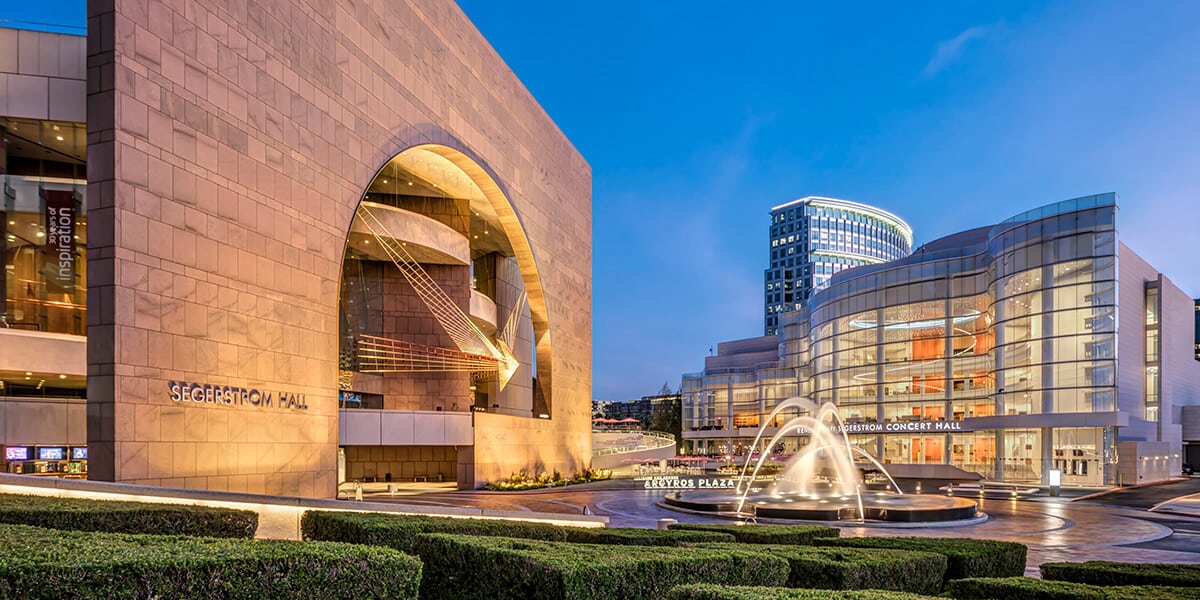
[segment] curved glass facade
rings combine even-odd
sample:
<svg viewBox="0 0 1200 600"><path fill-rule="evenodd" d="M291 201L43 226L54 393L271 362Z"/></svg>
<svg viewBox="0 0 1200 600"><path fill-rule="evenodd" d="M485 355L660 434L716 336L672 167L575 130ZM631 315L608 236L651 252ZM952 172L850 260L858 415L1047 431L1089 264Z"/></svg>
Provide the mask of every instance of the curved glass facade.
<svg viewBox="0 0 1200 600"><path fill-rule="evenodd" d="M1200 366L1172 334L1191 327L1195 302L1168 279L1118 241L1116 194L1104 194L1063 201L1023 213L998 224L956 233L931 242L896 260L863 265L833 275L828 287L775 318L779 334L721 344L703 372L683 377L684 437L691 451L712 455L787 451L806 441L802 435L777 448L746 448L757 432L767 415L792 394L837 404L849 442L889 463L953 465L991 480L1046 485L1056 469L1064 486L1107 486L1164 479L1179 471L1179 406L1200 402L1192 383L1200 376Z"/></svg>
<svg viewBox="0 0 1200 600"><path fill-rule="evenodd" d="M834 274L846 269L898 259L909 254L913 239L912 230L904 221L886 211L858 203L828 198L807 197L774 208L771 212L770 245L770 268L765 271L765 334L772 335L778 333L780 326L779 314L804 306L814 291L825 287Z"/></svg>
<svg viewBox="0 0 1200 600"><path fill-rule="evenodd" d="M929 243L908 259L849 271L812 300L812 398L837 403L844 419L864 431L879 432L876 451L888 463L949 463L1005 481L1041 481L1047 469L1058 465L1070 483L1100 485L1115 452L1112 427L1096 427L1095 414L1116 412L1117 248L1115 226L1115 195L1107 194L1063 202L1026 213L993 227L976 229ZM1054 415L1054 430L1043 426L1042 415Z"/></svg>

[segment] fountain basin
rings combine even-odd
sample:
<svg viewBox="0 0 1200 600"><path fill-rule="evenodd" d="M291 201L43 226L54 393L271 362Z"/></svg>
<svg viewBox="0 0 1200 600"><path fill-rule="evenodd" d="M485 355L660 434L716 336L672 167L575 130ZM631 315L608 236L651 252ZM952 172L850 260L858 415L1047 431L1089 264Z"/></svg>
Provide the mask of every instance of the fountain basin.
<svg viewBox="0 0 1200 600"><path fill-rule="evenodd" d="M732 491L707 491L681 492L668 495L663 502L670 507L734 518L753 516L759 518L817 521L857 521L861 518L858 500L855 496L817 498L775 494L768 492L753 492L747 495L740 514L737 509L742 496ZM861 516L869 521L920 523L966 520L978 517L977 503L970 499L933 495L874 493L863 493Z"/></svg>

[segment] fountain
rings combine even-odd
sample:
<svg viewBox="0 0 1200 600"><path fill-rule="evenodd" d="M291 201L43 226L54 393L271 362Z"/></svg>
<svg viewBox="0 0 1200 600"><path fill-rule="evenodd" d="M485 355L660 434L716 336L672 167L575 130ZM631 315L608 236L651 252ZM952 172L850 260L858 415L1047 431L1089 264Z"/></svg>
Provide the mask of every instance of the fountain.
<svg viewBox="0 0 1200 600"><path fill-rule="evenodd" d="M904 494L879 461L864 451L851 445L835 405L827 402L819 406L806 398L794 397L781 403L768 415L751 448L757 448L769 425L783 412L792 409L803 413L786 421L770 439L767 448L772 448L786 435L809 434L809 442L787 462L772 486L755 487L758 475L768 457L766 451L751 465L752 456L746 459L735 491L701 491L677 493L663 499L666 506L736 518L769 518L832 521L875 521L926 522L971 519L977 516L977 503L965 499L932 495ZM889 490L865 490L861 472L854 462L857 454L881 472L889 483Z"/></svg>

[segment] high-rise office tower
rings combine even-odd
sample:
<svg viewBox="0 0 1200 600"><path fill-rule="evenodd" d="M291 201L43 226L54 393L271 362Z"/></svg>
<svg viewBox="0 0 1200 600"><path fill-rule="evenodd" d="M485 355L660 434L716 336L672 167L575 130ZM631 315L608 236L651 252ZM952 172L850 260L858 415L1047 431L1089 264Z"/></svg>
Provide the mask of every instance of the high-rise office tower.
<svg viewBox="0 0 1200 600"><path fill-rule="evenodd" d="M764 272L765 294L764 310L766 335L775 335L779 328L779 313L793 310L807 302L813 292L826 286L834 273L857 266L884 262L905 257L912 251L913 231L905 221L886 211L859 203L837 199L809 196L771 208L770 265Z"/></svg>

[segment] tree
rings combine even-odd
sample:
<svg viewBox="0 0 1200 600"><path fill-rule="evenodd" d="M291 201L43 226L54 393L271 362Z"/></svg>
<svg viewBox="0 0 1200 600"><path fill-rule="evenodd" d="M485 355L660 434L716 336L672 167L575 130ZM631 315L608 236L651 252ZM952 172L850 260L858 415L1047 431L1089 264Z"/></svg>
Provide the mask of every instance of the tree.
<svg viewBox="0 0 1200 600"><path fill-rule="evenodd" d="M681 397L677 394L672 394L668 390L668 394L662 394L653 401L649 427L652 430L666 432L673 434L678 446L682 441Z"/></svg>

